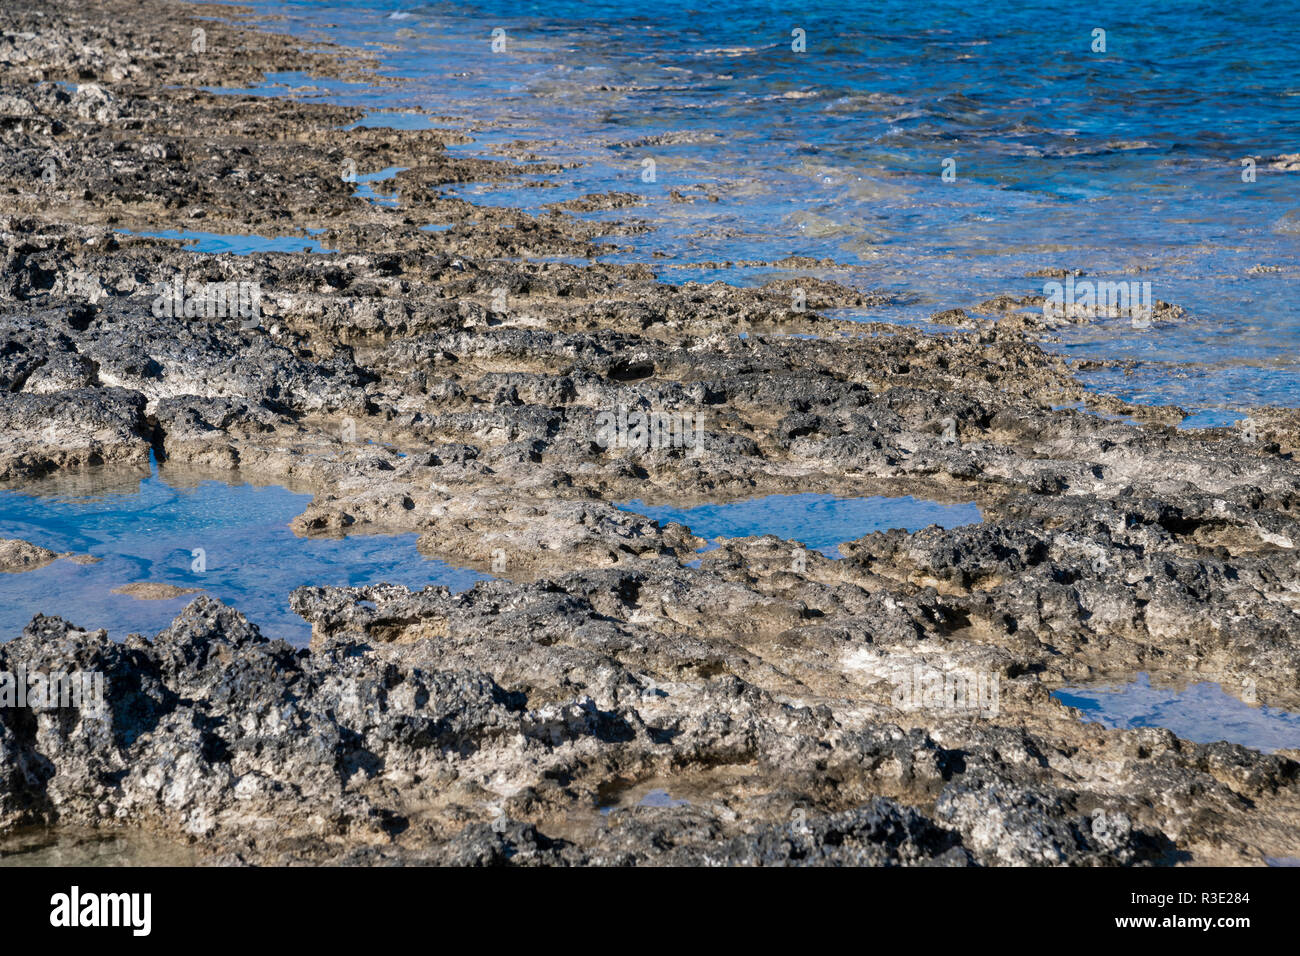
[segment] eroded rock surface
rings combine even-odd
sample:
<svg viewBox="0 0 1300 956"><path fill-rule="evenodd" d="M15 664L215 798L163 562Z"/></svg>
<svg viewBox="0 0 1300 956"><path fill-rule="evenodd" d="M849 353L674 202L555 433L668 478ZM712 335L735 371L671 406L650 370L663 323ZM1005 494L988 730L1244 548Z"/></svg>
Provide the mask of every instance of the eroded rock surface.
<svg viewBox="0 0 1300 956"><path fill-rule="evenodd" d="M43 567L60 557L58 553L19 539L0 539L0 572L18 573Z"/></svg>
<svg viewBox="0 0 1300 956"><path fill-rule="evenodd" d="M265 640L239 613L201 596L159 636L107 635L43 616L0 649L0 667L103 673L108 711L0 707L0 826L141 829L191 843L205 859L224 862L675 863L936 865L1249 863L1300 853L1300 749L1265 755L1234 744L1196 745L1163 730L1111 731L1082 722L1049 694L1067 682L1150 672L1155 680L1210 680L1271 706L1300 710L1299 416L1284 408L1254 414L1255 431L1176 432L1182 410L1131 405L1085 392L1066 361L1040 348L1042 304L1009 297L935 316L943 335L823 315L876 296L809 275L754 288L660 284L649 267L532 260L589 258L638 229L634 193L584 197L538 214L473 206L440 190L447 183L560 172L557 166L447 154L467 137L452 117L446 130L347 129L361 111L299 100L207 94L200 84L252 85L271 69L365 77L368 60L342 51L305 52L248 22L207 20L207 55L190 56L191 18L212 10L153 0L82 5L45 0L1 13L0 150L6 169L0 250L0 479L12 486L104 465L198 468L310 488L316 497L293 526L302 535L383 529L418 533L422 552L497 575L467 592L304 586L286 598L314 627L310 649ZM629 500L698 502L810 491L978 502L981 525L868 535L843 545L839 561L770 535L729 541L699 555L700 537L614 507ZM306 235L333 252L205 254L122 229ZM360 174L399 165L396 206L367 202L339 172L349 160ZM203 289L257 286L256 316L184 308ZM669 417L691 441L652 442L608 426L637 414ZM932 674L970 676L976 698L909 693ZM592 223L581 212L627 208L625 223Z"/></svg>

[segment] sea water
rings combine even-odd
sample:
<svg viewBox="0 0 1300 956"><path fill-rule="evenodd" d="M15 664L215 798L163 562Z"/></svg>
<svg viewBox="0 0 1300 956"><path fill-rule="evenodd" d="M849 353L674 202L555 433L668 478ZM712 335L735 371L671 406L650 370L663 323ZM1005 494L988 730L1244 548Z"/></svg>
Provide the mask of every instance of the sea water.
<svg viewBox="0 0 1300 956"><path fill-rule="evenodd" d="M872 317L914 322L938 309L973 306L997 293L1044 294L1041 268L1076 268L1113 281L1150 281L1154 298L1186 307L1186 319L1139 330L1124 317L1064 331L1050 346L1073 358L1125 359L1133 366L1084 374L1090 386L1133 400L1227 413L1261 403L1300 406L1300 304L1292 293L1300 273L1300 172L1270 168L1267 158L1300 150L1300 3L1210 5L1108 0L1089 4L878 0L806 5L670 0L632 7L607 0L483 0L470 4L373 0L251 3L286 19L272 27L370 48L399 84L372 86L281 74L257 90L360 105L378 125L388 107L408 108L390 126L430 112L473 128L476 142L452 148L481 156L515 140L536 140L542 160L579 161L554 190L527 188L524 182L448 185L447 193L528 208L612 188L644 196L645 207L587 214L595 220L643 216L655 227L646 235L617 239L624 251L606 258L650 262L664 281L762 282L782 273L743 264L797 255L841 262L831 278L894 293L897 304ZM696 201L672 202L673 189Z"/></svg>

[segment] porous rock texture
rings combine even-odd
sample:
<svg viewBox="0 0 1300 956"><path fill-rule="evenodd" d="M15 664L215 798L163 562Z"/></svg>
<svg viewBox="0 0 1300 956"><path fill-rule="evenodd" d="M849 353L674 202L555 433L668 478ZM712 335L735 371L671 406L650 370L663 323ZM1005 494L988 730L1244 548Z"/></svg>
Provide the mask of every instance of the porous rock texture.
<svg viewBox="0 0 1300 956"><path fill-rule="evenodd" d="M1115 731L1084 723L1050 691L1093 678L1214 681L1277 708L1300 708L1299 419L1291 409L1260 410L1253 442L1230 430L1175 431L1181 409L1133 406L1084 391L1068 362L1040 347L1042 324L1011 299L949 314L943 335L822 315L875 296L812 275L753 288L660 284L646 265L572 264L639 230L633 193L592 196L536 214L474 206L439 191L447 183L562 172L557 166L447 154L464 131L349 128L362 111L302 100L203 93L201 85L254 85L269 70L375 79L367 56L266 31L246 12L154 0L36 1L0 11L0 250L0 481L17 488L61 474L182 469L312 490L298 534L417 531L422 552L496 576L468 591L303 586L286 599L314 628L309 649L266 638L238 612L201 595L160 635L109 635L44 615L0 647L0 671L82 670L106 676L106 712L39 706L0 710L0 827L10 834L69 827L171 838L212 863L1085 865L1260 863L1267 856L1300 856L1300 752L1192 744L1163 729ZM623 500L696 502L814 491L978 502L980 525L871 534L843 546L840 560L771 536L726 540L710 551L696 534L615 508ZM601 416L626 410L699 416L699 447L613 448L600 439ZM201 254L143 233L174 229L313 236L328 252ZM183 284L257 283L259 317L171 315L155 301L179 278ZM899 684L918 673L975 674L993 698L900 707ZM362 173L401 165L399 205L370 203L339 172L349 161ZM625 208L625 223L584 221L583 211ZM206 53L192 52L192 28L206 29Z"/></svg>

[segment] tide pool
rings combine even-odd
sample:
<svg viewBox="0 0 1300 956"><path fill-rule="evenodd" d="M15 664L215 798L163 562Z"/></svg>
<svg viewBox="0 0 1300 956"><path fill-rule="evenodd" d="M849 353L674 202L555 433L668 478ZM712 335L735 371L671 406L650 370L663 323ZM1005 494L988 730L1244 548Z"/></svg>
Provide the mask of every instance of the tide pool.
<svg viewBox="0 0 1300 956"><path fill-rule="evenodd" d="M710 540L717 537L736 538L769 534L800 542L831 557L839 557L838 544L859 538L868 533L899 528L914 532L932 524L947 528L982 522L981 512L974 503L948 505L909 496L895 498L879 497L843 498L825 494L806 493L795 495L774 495L721 504L706 504L685 508L666 505L648 505L638 500L619 505L621 509L650 517L662 523L675 522L688 526L694 534Z"/></svg>
<svg viewBox="0 0 1300 956"><path fill-rule="evenodd" d="M1300 715L1264 706L1252 706L1229 694L1217 683L1193 683L1180 690L1153 687L1147 674L1142 673L1133 682L1122 685L1072 686L1053 692L1052 696L1067 705L1082 710L1084 722L1096 722L1111 728L1163 727L1186 739L1199 743L1226 741L1268 752L1286 748L1300 748Z"/></svg>
<svg viewBox="0 0 1300 956"><path fill-rule="evenodd" d="M286 236L268 237L257 235L224 234L189 230L170 230L142 233L131 233L122 229L123 234L144 236L152 238L181 240L198 252L211 254L230 253L241 255L269 252L299 252L306 251L320 253L331 251L310 236L320 234L323 230L308 230L309 236Z"/></svg>
<svg viewBox="0 0 1300 956"><path fill-rule="evenodd" d="M303 585L357 586L384 582L416 588L440 584L459 591L488 576L420 555L415 546L417 535L351 535L341 538L301 538L290 532L289 521L302 512L312 497L275 486L258 486L210 480L176 484L155 466L152 474L126 489L120 483L109 490L41 491L39 483L19 491L0 491L0 537L23 539L58 552L88 553L103 560L82 566L64 558L42 568L18 573L0 573L0 641L16 637L35 614L57 615L85 629L107 628L115 640L135 631L151 637L166 626L196 594L151 601L111 592L124 585L143 581L199 590L240 610L269 637L279 637L301 645L310 641L310 626L288 608L288 593Z"/></svg>

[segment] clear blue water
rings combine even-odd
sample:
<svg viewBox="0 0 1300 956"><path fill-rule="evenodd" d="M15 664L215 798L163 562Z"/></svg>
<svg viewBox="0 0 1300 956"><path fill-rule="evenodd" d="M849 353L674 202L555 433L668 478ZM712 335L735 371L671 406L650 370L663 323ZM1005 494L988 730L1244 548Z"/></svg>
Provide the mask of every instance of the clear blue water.
<svg viewBox="0 0 1300 956"><path fill-rule="evenodd" d="M1264 706L1251 706L1224 691L1218 683L1194 683L1181 690L1152 687L1148 675L1143 672L1132 683L1120 686L1067 687L1052 694L1057 699L1084 712L1085 720L1113 728L1162 727L1185 739L1198 743L1231 742L1268 752L1286 748L1300 748L1300 715Z"/></svg>
<svg viewBox="0 0 1300 956"><path fill-rule="evenodd" d="M805 5L720 0L705 8L680 0L631 7L607 1L420 3L409 0L275 0L251 6L286 17L276 28L370 48L399 83L369 86L278 74L257 92L315 97L367 107L367 124L424 125L426 116L372 112L391 106L459 117L478 141L454 148L481 156L516 139L540 141L542 159L580 161L555 190L523 184L456 184L446 193L531 208L589 192L618 188L645 196L646 207L589 214L596 220L643 216L656 227L646 235L619 238L610 260L650 261L666 281L765 281L774 271L740 265L724 270L694 268L701 261L775 260L792 253L843 262L833 278L897 293L901 303L878 317L915 323L937 309L973 305L998 293L1041 294L1044 280L1026 274L1044 267L1082 268L1091 275L1151 281L1153 297L1188 307L1188 320L1137 332L1123 319L1065 332L1055 346L1072 357L1132 359L1136 369L1086 375L1090 385L1129 399L1225 412L1262 403L1300 406L1300 304L1292 293L1300 272L1300 173L1257 165L1255 183L1242 182L1240 159L1300 152L1300 0L1259 4L1101 0L1082 5L1064 0L906 3L901 0ZM668 191L703 185L695 204L671 203ZM943 182L939 172L948 157L956 161L956 182ZM794 28L806 30L806 53L790 49ZM491 30L506 30L506 50L492 53ZM656 182L641 181L644 159L656 160ZM1106 30L1106 52L1091 51L1097 28ZM1282 270L1251 274L1257 264Z"/></svg>
<svg viewBox="0 0 1300 956"><path fill-rule="evenodd" d="M1188 416L1177 427L1183 430L1201 428L1232 427L1242 420L1243 416L1224 409L1207 408Z"/></svg>
<svg viewBox="0 0 1300 956"><path fill-rule="evenodd" d="M358 173L356 177L356 186L354 194L379 205L396 206L400 203L400 193L392 195L382 195L375 192L373 184L391 179L408 167L390 167L370 173Z"/></svg>
<svg viewBox="0 0 1300 956"><path fill-rule="evenodd" d="M677 522L690 528L695 535L711 540L717 537L736 538L769 534L800 542L831 557L839 557L838 544L858 539L867 533L899 528L914 532L932 524L947 528L978 523L983 519L975 503L948 505L907 496L897 498L877 497L843 498L822 494L807 493L798 495L774 495L721 504L708 504L687 508L647 505L638 500L619 505L620 509L648 516L662 524Z"/></svg>
<svg viewBox="0 0 1300 956"><path fill-rule="evenodd" d="M400 584L416 589L437 584L461 591L487 576L420 555L415 546L417 535L352 535L341 538L301 538L291 533L288 522L302 512L312 497L279 487L204 481L185 486L174 484L156 469L134 487L90 493L43 491L38 483L21 492L0 490L0 537L23 539L58 552L86 553L103 558L98 564L80 565L64 559L33 571L0 574L0 641L16 637L36 613L58 615L86 629L106 628L116 640L134 632L151 636L166 627L195 594L164 600L145 600L110 592L124 584L147 581L199 589L240 610L267 635L304 645L310 638L310 626L288 608L288 593L303 585L356 586L381 583ZM204 551L205 570L195 571L196 550Z"/></svg>
<svg viewBox="0 0 1300 956"><path fill-rule="evenodd" d="M237 96L311 96L325 94L346 94L364 85L345 80L333 78L315 77L301 71L279 71L267 75L263 83L250 87L210 86L203 89L216 94Z"/></svg>
<svg viewBox="0 0 1300 956"><path fill-rule="evenodd" d="M257 235L224 234L189 230L168 230L157 232L133 233L126 230L119 230L127 235L139 235L154 238L181 240L187 243L194 251L208 254L231 253L242 255L269 252L329 252L314 238L298 236L284 236L268 237ZM324 230L307 230L312 235L318 234Z"/></svg>

